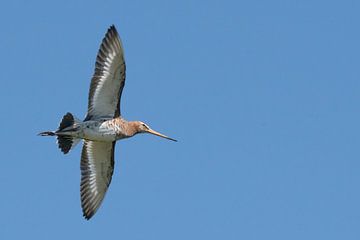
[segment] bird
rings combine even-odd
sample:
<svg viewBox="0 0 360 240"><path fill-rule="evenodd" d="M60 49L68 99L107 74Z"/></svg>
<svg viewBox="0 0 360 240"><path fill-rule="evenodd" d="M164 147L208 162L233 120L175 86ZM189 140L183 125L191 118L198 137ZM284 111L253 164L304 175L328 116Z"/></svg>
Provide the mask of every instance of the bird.
<svg viewBox="0 0 360 240"><path fill-rule="evenodd" d="M86 118L82 121L69 112L64 115L57 130L40 132L38 135L43 136L52 136L56 137L58 146L63 153L66 154L75 147L80 140L83 140L80 164L81 175L80 190L81 205L84 219L89 220L97 212L104 198L111 181L114 170L114 152L116 141L122 139L128 138L140 133L148 133L173 141L178 141L151 129L146 123L139 121L127 121L122 117L120 109L121 96L125 83L126 69L123 46L117 30L113 24L108 29L98 51L95 64L95 70L90 85Z"/></svg>

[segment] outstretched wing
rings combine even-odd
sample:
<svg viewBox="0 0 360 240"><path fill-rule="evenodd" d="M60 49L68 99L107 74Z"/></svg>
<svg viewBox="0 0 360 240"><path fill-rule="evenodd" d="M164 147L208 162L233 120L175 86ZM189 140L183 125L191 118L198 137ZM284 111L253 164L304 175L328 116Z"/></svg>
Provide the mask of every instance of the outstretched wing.
<svg viewBox="0 0 360 240"><path fill-rule="evenodd" d="M88 101L88 111L85 120L88 120L102 118L112 118L120 116L120 103L121 95L125 82L125 71L126 69L122 44L117 31L113 24L108 30L102 42L96 59L95 70L90 87Z"/></svg>
<svg viewBox="0 0 360 240"><path fill-rule="evenodd" d="M114 154L115 142L103 142L91 141L85 140L82 151L81 160L81 183L80 188L82 211L83 209L83 214L86 219L90 219L94 215L101 204L103 200L111 180L114 168Z"/></svg>

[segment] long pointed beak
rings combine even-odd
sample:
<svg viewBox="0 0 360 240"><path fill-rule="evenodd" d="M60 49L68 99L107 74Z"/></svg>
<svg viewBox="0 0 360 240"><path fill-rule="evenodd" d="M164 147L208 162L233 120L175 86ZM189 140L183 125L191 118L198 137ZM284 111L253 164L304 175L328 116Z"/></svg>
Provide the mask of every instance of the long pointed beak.
<svg viewBox="0 0 360 240"><path fill-rule="evenodd" d="M148 129L150 130L145 131L149 133L163 138L177 142L178 141L174 139L164 135L151 129Z"/></svg>

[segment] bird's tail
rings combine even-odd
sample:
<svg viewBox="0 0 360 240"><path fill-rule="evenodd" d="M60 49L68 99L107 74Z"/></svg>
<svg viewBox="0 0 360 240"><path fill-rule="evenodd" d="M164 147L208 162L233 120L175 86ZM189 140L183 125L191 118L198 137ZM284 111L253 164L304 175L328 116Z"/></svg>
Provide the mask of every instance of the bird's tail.
<svg viewBox="0 0 360 240"><path fill-rule="evenodd" d="M41 132L37 135L42 136L55 136L56 135L55 132L49 131L44 131L46 132Z"/></svg>
<svg viewBox="0 0 360 240"><path fill-rule="evenodd" d="M57 131L48 131L42 132L37 135L42 136L57 136L57 142L58 146L63 153L66 154L72 149L76 146L80 139L66 134L68 132L76 131L77 127L77 123L78 123L82 122L76 118L70 113L69 112L63 116L62 121L61 121Z"/></svg>

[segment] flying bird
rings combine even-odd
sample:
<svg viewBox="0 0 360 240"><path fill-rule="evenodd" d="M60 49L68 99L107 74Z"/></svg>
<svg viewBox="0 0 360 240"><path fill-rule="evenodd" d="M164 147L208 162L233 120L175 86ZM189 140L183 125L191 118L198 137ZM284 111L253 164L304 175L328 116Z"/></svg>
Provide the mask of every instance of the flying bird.
<svg viewBox="0 0 360 240"><path fill-rule="evenodd" d="M88 220L95 214L102 202L111 181L114 169L114 150L116 141L122 139L131 137L139 133L149 133L169 140L176 141L175 139L166 136L152 129L146 124L140 121L128 121L123 118L120 111L120 106L121 96L125 82L125 74L126 68L122 43L114 24L108 30L103 39L98 52L95 65L95 71L91 81L88 99L88 108L86 118L82 121L76 118L73 114L69 113L64 115L57 130L53 131L47 131L39 133L40 136L56 136L58 146L65 155L83 138L83 144L80 167L81 171L81 181L80 186L81 204L84 218Z"/></svg>

